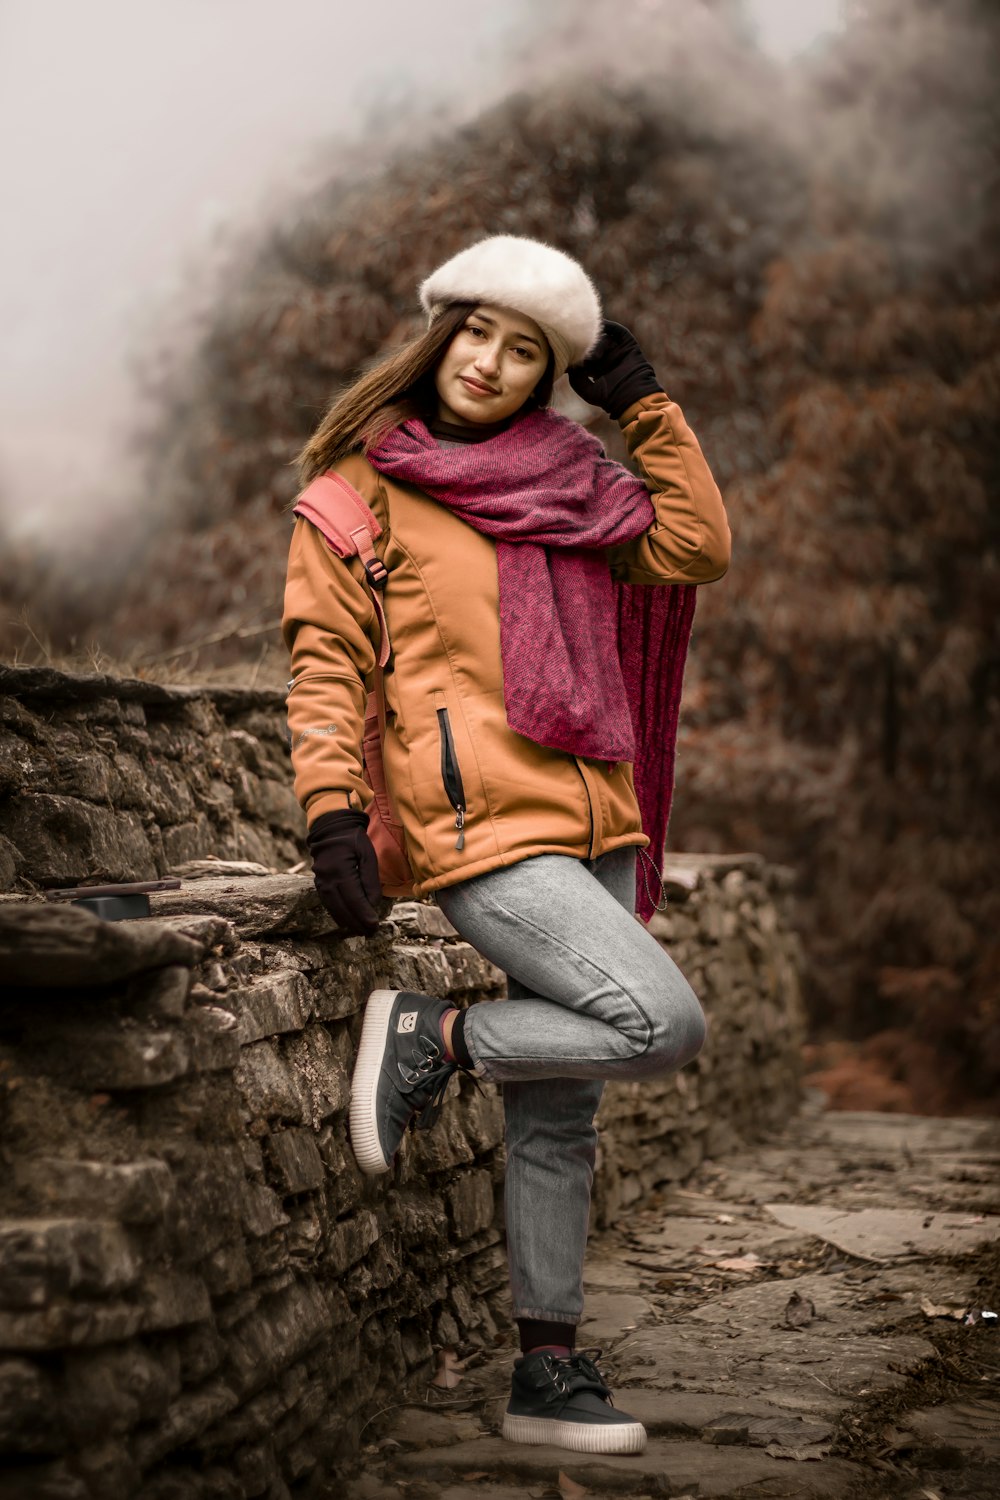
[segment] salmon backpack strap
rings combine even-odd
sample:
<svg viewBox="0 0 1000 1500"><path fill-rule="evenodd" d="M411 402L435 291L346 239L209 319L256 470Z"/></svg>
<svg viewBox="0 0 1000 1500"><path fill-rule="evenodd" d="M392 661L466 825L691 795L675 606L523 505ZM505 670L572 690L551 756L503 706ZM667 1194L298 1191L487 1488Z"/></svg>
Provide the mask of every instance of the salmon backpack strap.
<svg viewBox="0 0 1000 1500"><path fill-rule="evenodd" d="M360 494L338 473L328 471L312 481L296 500L293 513L308 520L320 530L330 548L341 558L359 556L364 566L381 633L378 663L380 668L386 666L390 653L390 641L381 595L389 573L375 551L374 542L383 534L379 522Z"/></svg>
<svg viewBox="0 0 1000 1500"><path fill-rule="evenodd" d="M316 479L300 494L292 511L318 527L332 551L344 558L359 556L363 562L369 591L380 624L381 640L375 672L375 685L366 702L362 750L362 761L366 780L373 791L368 830L378 860L380 884L384 895L407 898L413 894L413 875L406 850L404 833L387 786L382 752L386 729L384 670L390 654L390 643L381 594L388 578L388 571L374 550L374 543L382 533L381 525L359 493L341 476L330 470Z"/></svg>

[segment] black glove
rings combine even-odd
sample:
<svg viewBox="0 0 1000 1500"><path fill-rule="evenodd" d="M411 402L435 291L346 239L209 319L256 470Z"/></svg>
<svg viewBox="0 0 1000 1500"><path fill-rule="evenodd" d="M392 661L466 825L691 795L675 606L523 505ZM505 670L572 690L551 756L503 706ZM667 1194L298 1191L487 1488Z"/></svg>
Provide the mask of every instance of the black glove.
<svg viewBox="0 0 1000 1500"><path fill-rule="evenodd" d="M602 408L615 420L633 403L646 395L662 392L663 388L652 367L632 333L623 325L604 319L602 335L591 354L582 362L569 368L567 372L571 387L584 401Z"/></svg>
<svg viewBox="0 0 1000 1500"><path fill-rule="evenodd" d="M366 812L347 808L322 814L308 829L307 843L312 860L316 890L323 905L344 932L356 935L372 935L378 930L380 919L375 906L382 896L376 852L367 833L368 817Z"/></svg>

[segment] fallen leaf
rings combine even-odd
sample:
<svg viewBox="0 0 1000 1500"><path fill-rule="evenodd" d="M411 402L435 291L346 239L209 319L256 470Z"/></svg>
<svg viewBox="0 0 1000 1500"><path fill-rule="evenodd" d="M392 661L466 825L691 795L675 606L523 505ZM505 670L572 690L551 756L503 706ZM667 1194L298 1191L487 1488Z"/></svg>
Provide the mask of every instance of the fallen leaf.
<svg viewBox="0 0 1000 1500"><path fill-rule="evenodd" d="M742 1272L750 1272L771 1263L761 1261L755 1254L751 1253L745 1256L721 1259L712 1262L714 1267L725 1271Z"/></svg>
<svg viewBox="0 0 1000 1500"><path fill-rule="evenodd" d="M438 1353L436 1372L431 1382L434 1386L450 1390L459 1384L463 1376L464 1362L459 1359L455 1350L450 1348L442 1348Z"/></svg>
<svg viewBox="0 0 1000 1500"><path fill-rule="evenodd" d="M797 1291L792 1291L784 1310L784 1324L791 1328L801 1328L807 1326L815 1316L815 1306L811 1299L803 1296Z"/></svg>
<svg viewBox="0 0 1000 1500"><path fill-rule="evenodd" d="M966 1316L967 1308L952 1304L936 1304L925 1298L920 1301L920 1308L926 1317L933 1319L940 1318L947 1318L960 1321Z"/></svg>
<svg viewBox="0 0 1000 1500"><path fill-rule="evenodd" d="M560 1471L558 1475L558 1491L563 1500L578 1500L587 1493L587 1488L574 1481L564 1473Z"/></svg>

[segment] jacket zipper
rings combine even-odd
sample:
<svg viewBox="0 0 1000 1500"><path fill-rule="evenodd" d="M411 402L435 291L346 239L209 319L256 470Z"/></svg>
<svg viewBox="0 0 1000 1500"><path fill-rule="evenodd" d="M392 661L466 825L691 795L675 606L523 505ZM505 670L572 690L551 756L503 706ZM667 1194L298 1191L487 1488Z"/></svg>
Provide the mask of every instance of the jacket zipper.
<svg viewBox="0 0 1000 1500"><path fill-rule="evenodd" d="M463 850L465 841L464 828L466 812L465 795L447 708L442 707L437 709L437 713L441 742L441 765L443 782L450 802L456 812L455 823L458 834L455 846L456 850Z"/></svg>

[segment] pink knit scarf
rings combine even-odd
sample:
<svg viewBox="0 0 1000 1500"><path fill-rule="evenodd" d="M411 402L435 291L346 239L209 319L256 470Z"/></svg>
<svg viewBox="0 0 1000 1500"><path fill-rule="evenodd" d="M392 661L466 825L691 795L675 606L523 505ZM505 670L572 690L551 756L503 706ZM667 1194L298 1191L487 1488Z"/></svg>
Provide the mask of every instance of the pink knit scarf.
<svg viewBox="0 0 1000 1500"><path fill-rule="evenodd" d="M619 463L607 458L599 441L577 423L546 409L528 414L488 440L443 450L418 418L391 430L367 456L374 467L388 476L415 485L497 543L501 647L506 715L510 728L540 744L581 757L632 762L637 798L656 873L660 877L673 788L677 726L685 663L695 606L695 585L631 586L612 579L604 549L640 536L656 519L646 486ZM637 911L646 920L657 906L645 878L639 878Z"/></svg>

